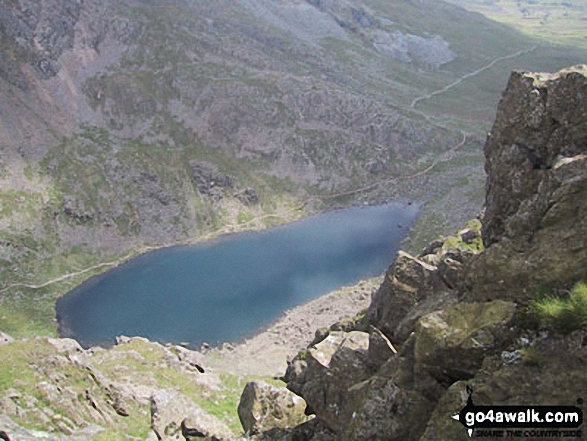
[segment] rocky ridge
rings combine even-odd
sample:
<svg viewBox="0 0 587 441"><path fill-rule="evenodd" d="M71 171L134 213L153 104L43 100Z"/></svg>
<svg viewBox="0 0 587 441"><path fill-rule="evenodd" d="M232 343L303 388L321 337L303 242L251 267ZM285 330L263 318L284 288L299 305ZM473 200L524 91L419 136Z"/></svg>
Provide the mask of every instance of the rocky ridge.
<svg viewBox="0 0 587 441"><path fill-rule="evenodd" d="M59 440L116 439L132 436L149 440L164 439L168 440L183 439L183 433L199 433L229 440L235 437L235 431L210 410L215 407L213 401L228 392L219 374L203 367L203 355L177 346L163 346L145 339L120 337L115 348L108 350L97 348L83 350L75 340L42 338L3 344L0 349L3 358L11 358L11 370L2 374L15 378L11 387L4 391L0 400L0 427L16 439L25 441L42 438Z"/></svg>

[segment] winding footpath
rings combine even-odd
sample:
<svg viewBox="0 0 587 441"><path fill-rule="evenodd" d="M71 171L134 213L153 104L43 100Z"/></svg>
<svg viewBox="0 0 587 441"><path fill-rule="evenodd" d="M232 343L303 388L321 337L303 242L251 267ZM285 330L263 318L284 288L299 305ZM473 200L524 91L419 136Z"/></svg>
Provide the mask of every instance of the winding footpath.
<svg viewBox="0 0 587 441"><path fill-rule="evenodd" d="M409 107L414 108L419 102L430 99L436 96L446 92L452 88L456 86L465 80L475 76L492 67L497 63L504 60L518 57L536 50L540 46L536 45L528 49L518 51L514 53L496 58L486 65L474 71L464 75L448 85L438 90L434 91L429 94L415 98Z"/></svg>
<svg viewBox="0 0 587 441"><path fill-rule="evenodd" d="M115 267L135 256L153 250L160 248L158 247L144 246L114 261L100 263L84 269L63 275L40 284L31 284L20 282L9 285L0 290L0 294L12 288L22 287L35 290L43 288L84 274L101 268L110 267Z"/></svg>

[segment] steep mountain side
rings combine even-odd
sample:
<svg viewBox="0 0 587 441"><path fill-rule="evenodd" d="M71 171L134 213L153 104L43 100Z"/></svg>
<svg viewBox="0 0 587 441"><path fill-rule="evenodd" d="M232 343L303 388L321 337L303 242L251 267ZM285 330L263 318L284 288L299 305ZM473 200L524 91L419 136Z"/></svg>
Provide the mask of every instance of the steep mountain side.
<svg viewBox="0 0 587 441"><path fill-rule="evenodd" d="M417 257L401 252L372 301L365 317L346 329L336 325L321 334L290 363L285 378L288 388L305 399L317 419L290 430L268 432L259 439L296 439L296 434L316 431L317 435L303 439L468 440L469 436L461 424L451 418L467 404L467 388L472 388L476 405L571 405L587 392L586 286L580 282L587 280L587 268L585 218L587 187L586 101L587 66L574 67L552 75L514 72L498 109L496 121L485 147L487 180L486 208L481 230L473 224L455 237L434 242Z"/></svg>
<svg viewBox="0 0 587 441"><path fill-rule="evenodd" d="M485 149L488 176L485 214L452 237L432 241L417 257L401 251L365 312L317 331L314 340L289 363L284 379L289 389L306 400L305 413L316 415L307 421L301 399L277 388L273 379L231 374L220 352L197 352L173 345L164 346L142 339L121 337L113 348L83 350L73 340L41 338L17 341L0 332L0 357L10 362L0 364L0 428L22 441L41 438L110 440L131 437L142 439L243 439L236 415L239 388L246 387L238 406L238 417L252 440L468 440L470 435L451 417L465 407L471 387L476 405L575 405L575 398L586 395L587 329L587 285L575 283L587 280L584 237L587 188L586 101L581 99L587 86L587 66L580 66L553 74L512 73ZM540 303L533 299L548 290ZM487 277L486 265L491 265L491 280ZM563 234L576 240L561 240Z"/></svg>
<svg viewBox="0 0 587 441"><path fill-rule="evenodd" d="M318 209L354 203L378 202L400 196L430 201L414 236L419 244L427 239L427 226L446 230L477 212L481 196L479 136L511 66L546 69L577 62L582 54L572 49L543 48L512 30L436 0L423 2L250 0L238 3L173 0L116 2L112 1L11 0L0 2L0 273L2 281L0 328L16 335L54 334L54 300L77 283L148 247L197 240L226 232L270 226Z"/></svg>

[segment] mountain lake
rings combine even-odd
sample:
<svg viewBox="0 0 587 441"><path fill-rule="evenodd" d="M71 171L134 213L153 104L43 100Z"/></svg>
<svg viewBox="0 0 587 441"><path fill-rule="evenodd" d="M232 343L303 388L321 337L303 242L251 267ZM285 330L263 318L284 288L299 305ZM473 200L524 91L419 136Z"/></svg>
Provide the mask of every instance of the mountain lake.
<svg viewBox="0 0 587 441"><path fill-rule="evenodd" d="M58 300L56 308L61 336L75 338L85 347L96 345L111 346L118 335L140 336L164 343L186 343L195 349L205 342L215 345L247 338L262 330L287 310L344 286L354 284L363 279L381 274L391 263L418 212L417 204L394 203L377 206L348 208L313 216L291 223L261 231L228 235L203 243L165 248L144 254L85 282Z"/></svg>

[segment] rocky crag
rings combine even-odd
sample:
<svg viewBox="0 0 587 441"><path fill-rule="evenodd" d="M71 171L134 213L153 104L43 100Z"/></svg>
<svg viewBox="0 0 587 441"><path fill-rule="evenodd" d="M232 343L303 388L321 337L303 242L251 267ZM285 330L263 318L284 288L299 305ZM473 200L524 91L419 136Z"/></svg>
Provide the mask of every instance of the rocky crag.
<svg viewBox="0 0 587 441"><path fill-rule="evenodd" d="M559 292L587 279L587 85L587 66L578 66L553 75L513 72L485 147L487 179L486 207L480 222L473 222L456 236L434 242L417 257L400 252L365 315L351 326L334 325L328 332L318 332L315 340L289 364L285 378L288 389L304 398L315 419L291 429L267 431L259 439L370 440L465 440L470 438L460 423L451 419L468 401L467 387L472 388L476 404L501 404L572 405L587 393L587 335L584 321L564 332L545 324L529 306L540 291Z"/></svg>

